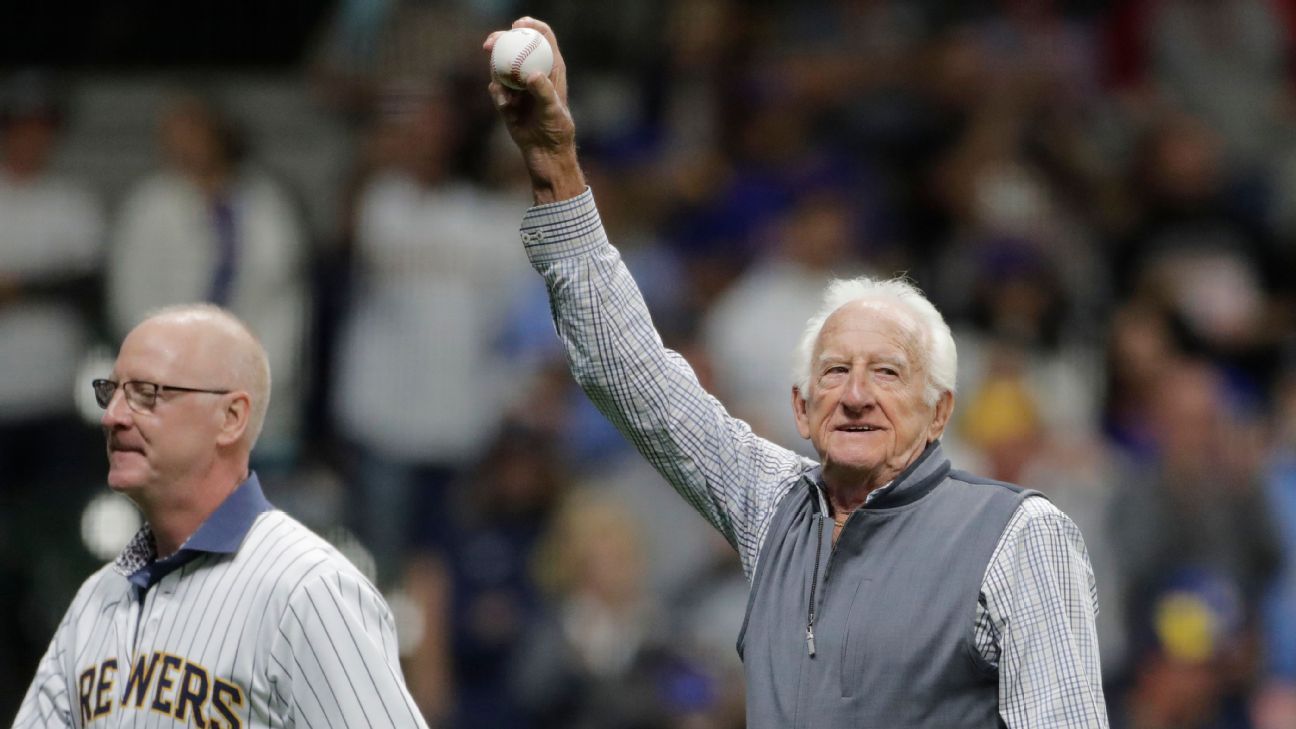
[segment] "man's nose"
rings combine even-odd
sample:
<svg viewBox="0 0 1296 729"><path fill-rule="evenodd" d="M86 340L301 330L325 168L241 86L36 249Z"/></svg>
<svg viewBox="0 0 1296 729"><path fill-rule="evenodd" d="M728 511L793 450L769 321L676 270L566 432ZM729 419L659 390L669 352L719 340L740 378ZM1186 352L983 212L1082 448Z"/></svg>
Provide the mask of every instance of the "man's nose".
<svg viewBox="0 0 1296 729"><path fill-rule="evenodd" d="M125 395L122 388L118 387L113 394L101 417L101 426L108 428L118 427L129 423L132 413L125 400Z"/></svg>
<svg viewBox="0 0 1296 729"><path fill-rule="evenodd" d="M862 410L875 403L875 394L872 382L866 369L856 369L851 370L841 401L842 405L851 410Z"/></svg>

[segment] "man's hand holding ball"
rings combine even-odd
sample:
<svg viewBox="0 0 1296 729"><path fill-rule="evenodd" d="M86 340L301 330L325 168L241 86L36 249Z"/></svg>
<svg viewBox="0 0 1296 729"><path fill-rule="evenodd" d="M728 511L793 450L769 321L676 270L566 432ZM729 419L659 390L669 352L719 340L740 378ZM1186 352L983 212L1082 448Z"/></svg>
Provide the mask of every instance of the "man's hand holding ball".
<svg viewBox="0 0 1296 729"><path fill-rule="evenodd" d="M482 46L491 58L491 81L489 88L492 100L504 121L511 137L521 152L531 180L535 203L541 204L574 198L585 191L586 184L577 162L574 125L567 103L566 67L553 32L547 24L525 16L514 22L511 30L491 32Z"/></svg>

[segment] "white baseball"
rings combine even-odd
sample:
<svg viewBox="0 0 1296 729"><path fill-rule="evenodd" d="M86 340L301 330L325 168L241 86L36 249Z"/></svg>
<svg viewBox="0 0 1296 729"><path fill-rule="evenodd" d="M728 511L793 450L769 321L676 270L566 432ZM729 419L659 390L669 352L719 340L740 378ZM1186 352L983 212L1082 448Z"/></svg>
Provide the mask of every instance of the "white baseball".
<svg viewBox="0 0 1296 729"><path fill-rule="evenodd" d="M491 55L491 64L493 76L504 85L517 90L525 88L525 79L536 71L548 75L553 67L553 54L551 46L542 34L532 28L516 28L508 31L497 37Z"/></svg>

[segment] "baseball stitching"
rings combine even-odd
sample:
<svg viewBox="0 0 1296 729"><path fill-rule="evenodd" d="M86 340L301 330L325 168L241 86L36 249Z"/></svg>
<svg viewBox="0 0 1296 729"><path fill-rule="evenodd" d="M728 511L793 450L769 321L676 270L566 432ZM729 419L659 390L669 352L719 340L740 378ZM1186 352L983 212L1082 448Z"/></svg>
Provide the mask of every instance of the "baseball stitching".
<svg viewBox="0 0 1296 729"><path fill-rule="evenodd" d="M519 86L525 86L525 81L521 76L521 69L522 65L529 55L537 48L542 37L538 33L532 37L530 42L520 50L514 58L511 65L511 79Z"/></svg>

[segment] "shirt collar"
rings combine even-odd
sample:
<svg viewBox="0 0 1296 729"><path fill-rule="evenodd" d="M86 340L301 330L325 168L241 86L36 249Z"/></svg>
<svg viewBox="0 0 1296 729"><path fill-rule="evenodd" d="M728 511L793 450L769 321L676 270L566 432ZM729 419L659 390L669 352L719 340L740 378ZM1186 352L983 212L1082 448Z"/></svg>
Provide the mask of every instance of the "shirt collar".
<svg viewBox="0 0 1296 729"><path fill-rule="evenodd" d="M145 524L115 560L114 570L126 577L139 588L146 589L170 572L204 553L231 554L235 552L259 515L273 507L265 497L256 474L252 472L247 479L238 486L185 542L176 553L162 559L157 558L155 539L150 525Z"/></svg>
<svg viewBox="0 0 1296 729"><path fill-rule="evenodd" d="M182 546L181 550L189 550L214 553L229 554L236 552L243 539L261 513L273 508L264 495L256 473L251 473L248 478L233 492L226 499Z"/></svg>

